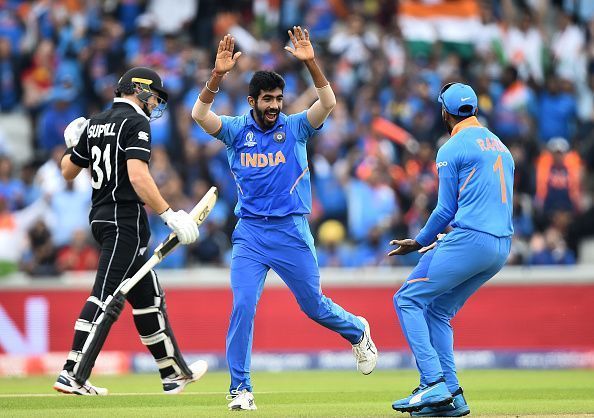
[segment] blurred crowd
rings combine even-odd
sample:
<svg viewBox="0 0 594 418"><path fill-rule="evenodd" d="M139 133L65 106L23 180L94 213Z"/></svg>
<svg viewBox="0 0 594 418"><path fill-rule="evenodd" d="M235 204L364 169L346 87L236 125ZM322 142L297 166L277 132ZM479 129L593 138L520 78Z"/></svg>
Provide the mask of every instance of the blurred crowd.
<svg viewBox="0 0 594 418"><path fill-rule="evenodd" d="M509 264L574 264L583 239L594 233L592 200L594 159L594 2L566 0L435 0L429 1L211 0L87 0L0 0L0 120L26 115L30 160L16 164L14 141L0 128L0 275L20 268L35 277L96 268L98 254L87 227L91 190L86 173L69 183L62 180L58 165L64 149L63 130L72 119L108 108L119 76L131 66L148 66L160 73L171 96L164 116L151 124L153 147L151 171L163 195L174 207L190 209L212 184L220 189L220 199L195 245L179 249L161 264L174 269L195 264L228 265L236 190L223 145L203 132L191 119L191 108L213 66L216 44L225 33L232 33L243 54L234 70L226 76L212 109L219 114L237 115L248 111L247 82L257 69L273 69L285 77L285 113L307 109L316 96L305 68L282 49L288 40L286 30L297 23L309 28L318 59L337 95L337 106L321 130L308 144L314 203L310 221L316 241L319 265L349 267L415 264L418 254L397 259L385 257L390 238L415 236L435 206L437 194L436 151L447 138L436 99L441 85L452 80L471 84L479 97L479 119L500 137L513 154L516 164L514 207L515 234ZM150 214L153 246L170 232L157 216Z"/></svg>

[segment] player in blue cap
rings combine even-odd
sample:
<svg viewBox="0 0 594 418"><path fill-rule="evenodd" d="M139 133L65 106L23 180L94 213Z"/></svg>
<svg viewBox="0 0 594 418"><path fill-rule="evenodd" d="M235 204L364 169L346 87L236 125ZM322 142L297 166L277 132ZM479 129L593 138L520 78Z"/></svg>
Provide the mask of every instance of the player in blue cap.
<svg viewBox="0 0 594 418"><path fill-rule="evenodd" d="M300 113L289 115L282 113L284 81L280 75L271 71L257 71L250 81L247 101L252 109L244 115L232 117L216 115L210 108L224 74L232 69L241 52L234 52L234 38L227 34L220 42L212 75L201 92L193 108L192 117L208 133L226 144L229 164L237 184L238 200L235 213L239 220L232 237L231 286L233 293L233 306L227 338L227 359L231 376L231 381L228 408L235 410L256 410L250 376L250 365L254 320L257 302L262 292L267 273L271 268L280 276L295 296L303 312L319 324L339 334L352 344L358 370L364 374L371 373L377 362L377 351L371 339L367 321L348 312L323 295L313 240L305 215L311 212L312 198L306 148L307 141L323 123L335 105L335 96L329 83L316 63L308 31L294 26L289 34L293 47L284 47L287 51L304 63L313 80L319 98L310 108Z"/></svg>
<svg viewBox="0 0 594 418"><path fill-rule="evenodd" d="M442 105L442 117L451 137L438 151L436 161L439 179L438 203L424 227L414 239L394 240L390 244L399 246L388 255L403 255L416 250L424 254L417 265L394 297L394 304L403 332L414 355L420 375L420 384L411 395L392 403L393 409L417 416L463 416L470 412L456 375L453 346L453 332L450 321L473 293L503 267L509 254L513 231L512 216L514 161L507 147L491 132L480 124L476 117L478 110L477 96L470 86L460 83L449 83L442 88L438 100ZM454 229L445 236L438 236L449 224Z"/></svg>

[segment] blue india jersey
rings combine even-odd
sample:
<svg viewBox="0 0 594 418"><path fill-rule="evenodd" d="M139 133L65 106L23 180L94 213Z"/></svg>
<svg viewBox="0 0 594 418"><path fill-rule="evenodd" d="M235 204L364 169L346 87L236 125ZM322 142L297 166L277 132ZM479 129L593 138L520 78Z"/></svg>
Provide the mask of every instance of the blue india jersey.
<svg viewBox="0 0 594 418"><path fill-rule="evenodd" d="M470 117L456 125L449 140L439 149L436 159L439 178L439 190L438 203L425 226L415 239L422 245L427 245L434 240L436 235L444 230L447 225L484 232L497 237L505 237L513 235L512 217L513 199L514 161L509 151L496 135L480 125L476 117Z"/></svg>
<svg viewBox="0 0 594 418"><path fill-rule="evenodd" d="M222 127L216 137L226 145L229 165L237 185L238 197L235 213L239 218L262 217L272 216L277 217L310 213L312 204L310 180L306 149L306 142L316 132L307 119L306 111L291 115L280 113L275 124L271 129L263 130L254 119L251 111L243 115L233 117L221 115Z"/></svg>

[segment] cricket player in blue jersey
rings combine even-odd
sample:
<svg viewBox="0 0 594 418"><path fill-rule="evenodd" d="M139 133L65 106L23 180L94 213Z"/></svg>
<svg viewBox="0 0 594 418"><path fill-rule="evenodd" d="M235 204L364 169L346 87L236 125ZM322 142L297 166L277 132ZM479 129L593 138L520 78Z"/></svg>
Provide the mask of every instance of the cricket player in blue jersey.
<svg viewBox="0 0 594 418"><path fill-rule="evenodd" d="M417 250L424 254L404 284L394 296L394 304L403 332L414 355L420 375L420 384L409 397L395 401L392 405L396 411L409 412L414 416L462 416L471 412L457 380L454 361L452 319L470 296L501 269L508 257L513 233L512 216L514 162L510 152L497 136L481 125L476 117L478 110L477 96L470 86L459 83L449 83L442 88L438 100L442 105L442 117L452 137L438 151L436 161L439 179L438 203L424 227L414 239L394 240L390 244L400 246L388 255L403 255ZM454 230L436 242L437 236L450 224Z"/></svg>
<svg viewBox="0 0 594 418"><path fill-rule="evenodd" d="M318 99L308 110L292 115L282 114L284 80L277 73L270 71L257 71L250 81L247 100L252 109L244 115L233 117L216 115L210 108L223 76L233 68L242 52L234 52L234 38L227 34L220 42L212 75L201 92L192 110L192 118L207 132L226 144L229 165L237 184L238 198L235 213L239 219L232 237L231 285L233 293L233 306L227 338L227 359L231 376L229 410L256 410L250 377L250 367L255 311L269 269L273 269L291 290L304 313L319 324L339 334L352 344L358 370L365 374L371 373L376 365L377 351L370 337L369 325L365 319L351 314L322 294L318 267L313 239L305 215L311 212L312 198L306 148L307 141L322 124L335 106L336 100L330 85L316 62L308 31L295 26L288 33L293 46L284 48L305 64L317 89Z"/></svg>

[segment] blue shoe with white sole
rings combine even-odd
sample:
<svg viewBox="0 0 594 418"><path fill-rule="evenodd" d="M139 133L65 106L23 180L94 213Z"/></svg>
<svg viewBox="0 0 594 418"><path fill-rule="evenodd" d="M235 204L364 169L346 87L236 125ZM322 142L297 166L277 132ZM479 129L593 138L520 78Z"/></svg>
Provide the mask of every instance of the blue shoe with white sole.
<svg viewBox="0 0 594 418"><path fill-rule="evenodd" d="M460 388L453 393L452 392L453 400L449 405L437 407L426 407L417 412L412 412L410 416L417 417L459 417L467 415L471 412L463 394L462 388Z"/></svg>
<svg viewBox="0 0 594 418"><path fill-rule="evenodd" d="M435 407L444 406L452 402L452 395L449 391L445 383L443 378L431 384L417 387L410 396L396 401L392 405L392 409L402 412L410 412L419 411L427 407Z"/></svg>

